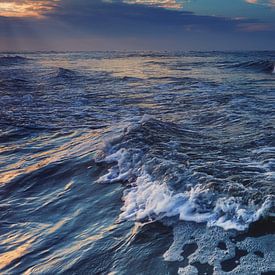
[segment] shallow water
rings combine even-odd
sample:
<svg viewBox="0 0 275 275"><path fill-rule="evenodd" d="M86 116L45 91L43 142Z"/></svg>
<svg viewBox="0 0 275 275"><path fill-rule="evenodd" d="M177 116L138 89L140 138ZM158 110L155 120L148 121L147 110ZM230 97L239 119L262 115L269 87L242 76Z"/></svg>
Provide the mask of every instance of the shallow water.
<svg viewBox="0 0 275 275"><path fill-rule="evenodd" d="M274 221L275 123L274 68L275 52L191 52L187 53L177 52L89 52L85 53L8 53L0 55L0 222L0 271L7 274L29 273L45 273L134 274L258 274L275 271L273 261L275 254L270 244L274 237Z"/></svg>

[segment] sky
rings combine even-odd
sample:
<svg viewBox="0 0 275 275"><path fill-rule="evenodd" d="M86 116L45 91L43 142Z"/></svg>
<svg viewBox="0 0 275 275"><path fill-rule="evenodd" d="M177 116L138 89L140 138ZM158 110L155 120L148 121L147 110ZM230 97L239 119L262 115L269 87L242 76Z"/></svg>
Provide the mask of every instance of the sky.
<svg viewBox="0 0 275 275"><path fill-rule="evenodd" d="M100 50L275 50L275 0L0 0L0 51L77 51Z"/></svg>

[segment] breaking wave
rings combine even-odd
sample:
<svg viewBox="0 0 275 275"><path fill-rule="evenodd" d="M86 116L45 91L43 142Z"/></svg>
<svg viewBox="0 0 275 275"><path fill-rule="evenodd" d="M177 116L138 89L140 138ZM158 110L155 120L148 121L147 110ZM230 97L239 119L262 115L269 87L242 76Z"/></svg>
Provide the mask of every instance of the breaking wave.
<svg viewBox="0 0 275 275"><path fill-rule="evenodd" d="M256 221L267 214L272 207L274 197L264 187L260 190L248 185L245 186L239 182L231 180L229 176L223 179L214 176L208 167L211 157L219 148L218 141L212 140L212 144L203 145L203 140L210 140L211 138L181 127L180 125L164 122L146 116L138 123L129 125L123 128L122 133L117 137L107 142L103 155L98 157L97 161L107 163L109 167L108 171L99 178L97 182L104 183L124 182L129 186L124 193L123 198L124 203L120 217L121 220L136 220L140 221L157 220L167 217L176 217L180 220L205 223L209 226L219 226L228 229L244 230L248 228L249 224ZM239 164L238 168L235 163L229 160L229 155L224 154L211 163L212 168L220 169L220 173L227 174L229 170L234 170L240 178L249 176L246 172L255 169L250 162ZM206 153L211 150L210 154Z"/></svg>

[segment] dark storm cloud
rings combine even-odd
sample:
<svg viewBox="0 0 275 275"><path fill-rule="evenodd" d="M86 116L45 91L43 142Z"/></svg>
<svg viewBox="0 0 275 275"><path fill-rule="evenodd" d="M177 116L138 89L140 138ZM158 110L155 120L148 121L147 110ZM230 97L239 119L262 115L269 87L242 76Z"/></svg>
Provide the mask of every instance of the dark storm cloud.
<svg viewBox="0 0 275 275"><path fill-rule="evenodd" d="M55 11L47 15L53 20L65 22L73 28L82 30L88 33L106 34L115 36L120 35L163 35L169 32L180 33L184 31L234 31L239 23L237 20L222 18L211 16L201 16L188 12L173 10L169 10L161 8L142 5L130 4L125 4L118 1L114 2L103 2L99 0L90 1L80 0L62 0ZM245 23L254 23L245 19Z"/></svg>

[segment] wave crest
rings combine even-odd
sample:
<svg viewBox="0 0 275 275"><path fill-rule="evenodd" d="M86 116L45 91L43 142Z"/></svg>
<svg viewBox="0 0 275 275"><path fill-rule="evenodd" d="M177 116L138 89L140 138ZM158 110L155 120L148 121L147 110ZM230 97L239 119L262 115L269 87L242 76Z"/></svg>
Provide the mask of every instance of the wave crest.
<svg viewBox="0 0 275 275"><path fill-rule="evenodd" d="M262 72L270 73L274 73L274 62L272 61L264 60L260 60L258 61L254 61L238 63L239 64L232 65L233 68L238 68L249 69L256 70Z"/></svg>
<svg viewBox="0 0 275 275"><path fill-rule="evenodd" d="M27 58L21 56L15 55L17 56L1 56L0 59L0 66L3 65L10 65L20 63L22 63L28 60Z"/></svg>
<svg viewBox="0 0 275 275"><path fill-rule="evenodd" d="M72 70L64 68L58 68L56 72L56 78L64 78L68 79L72 78L76 76L76 73Z"/></svg>

